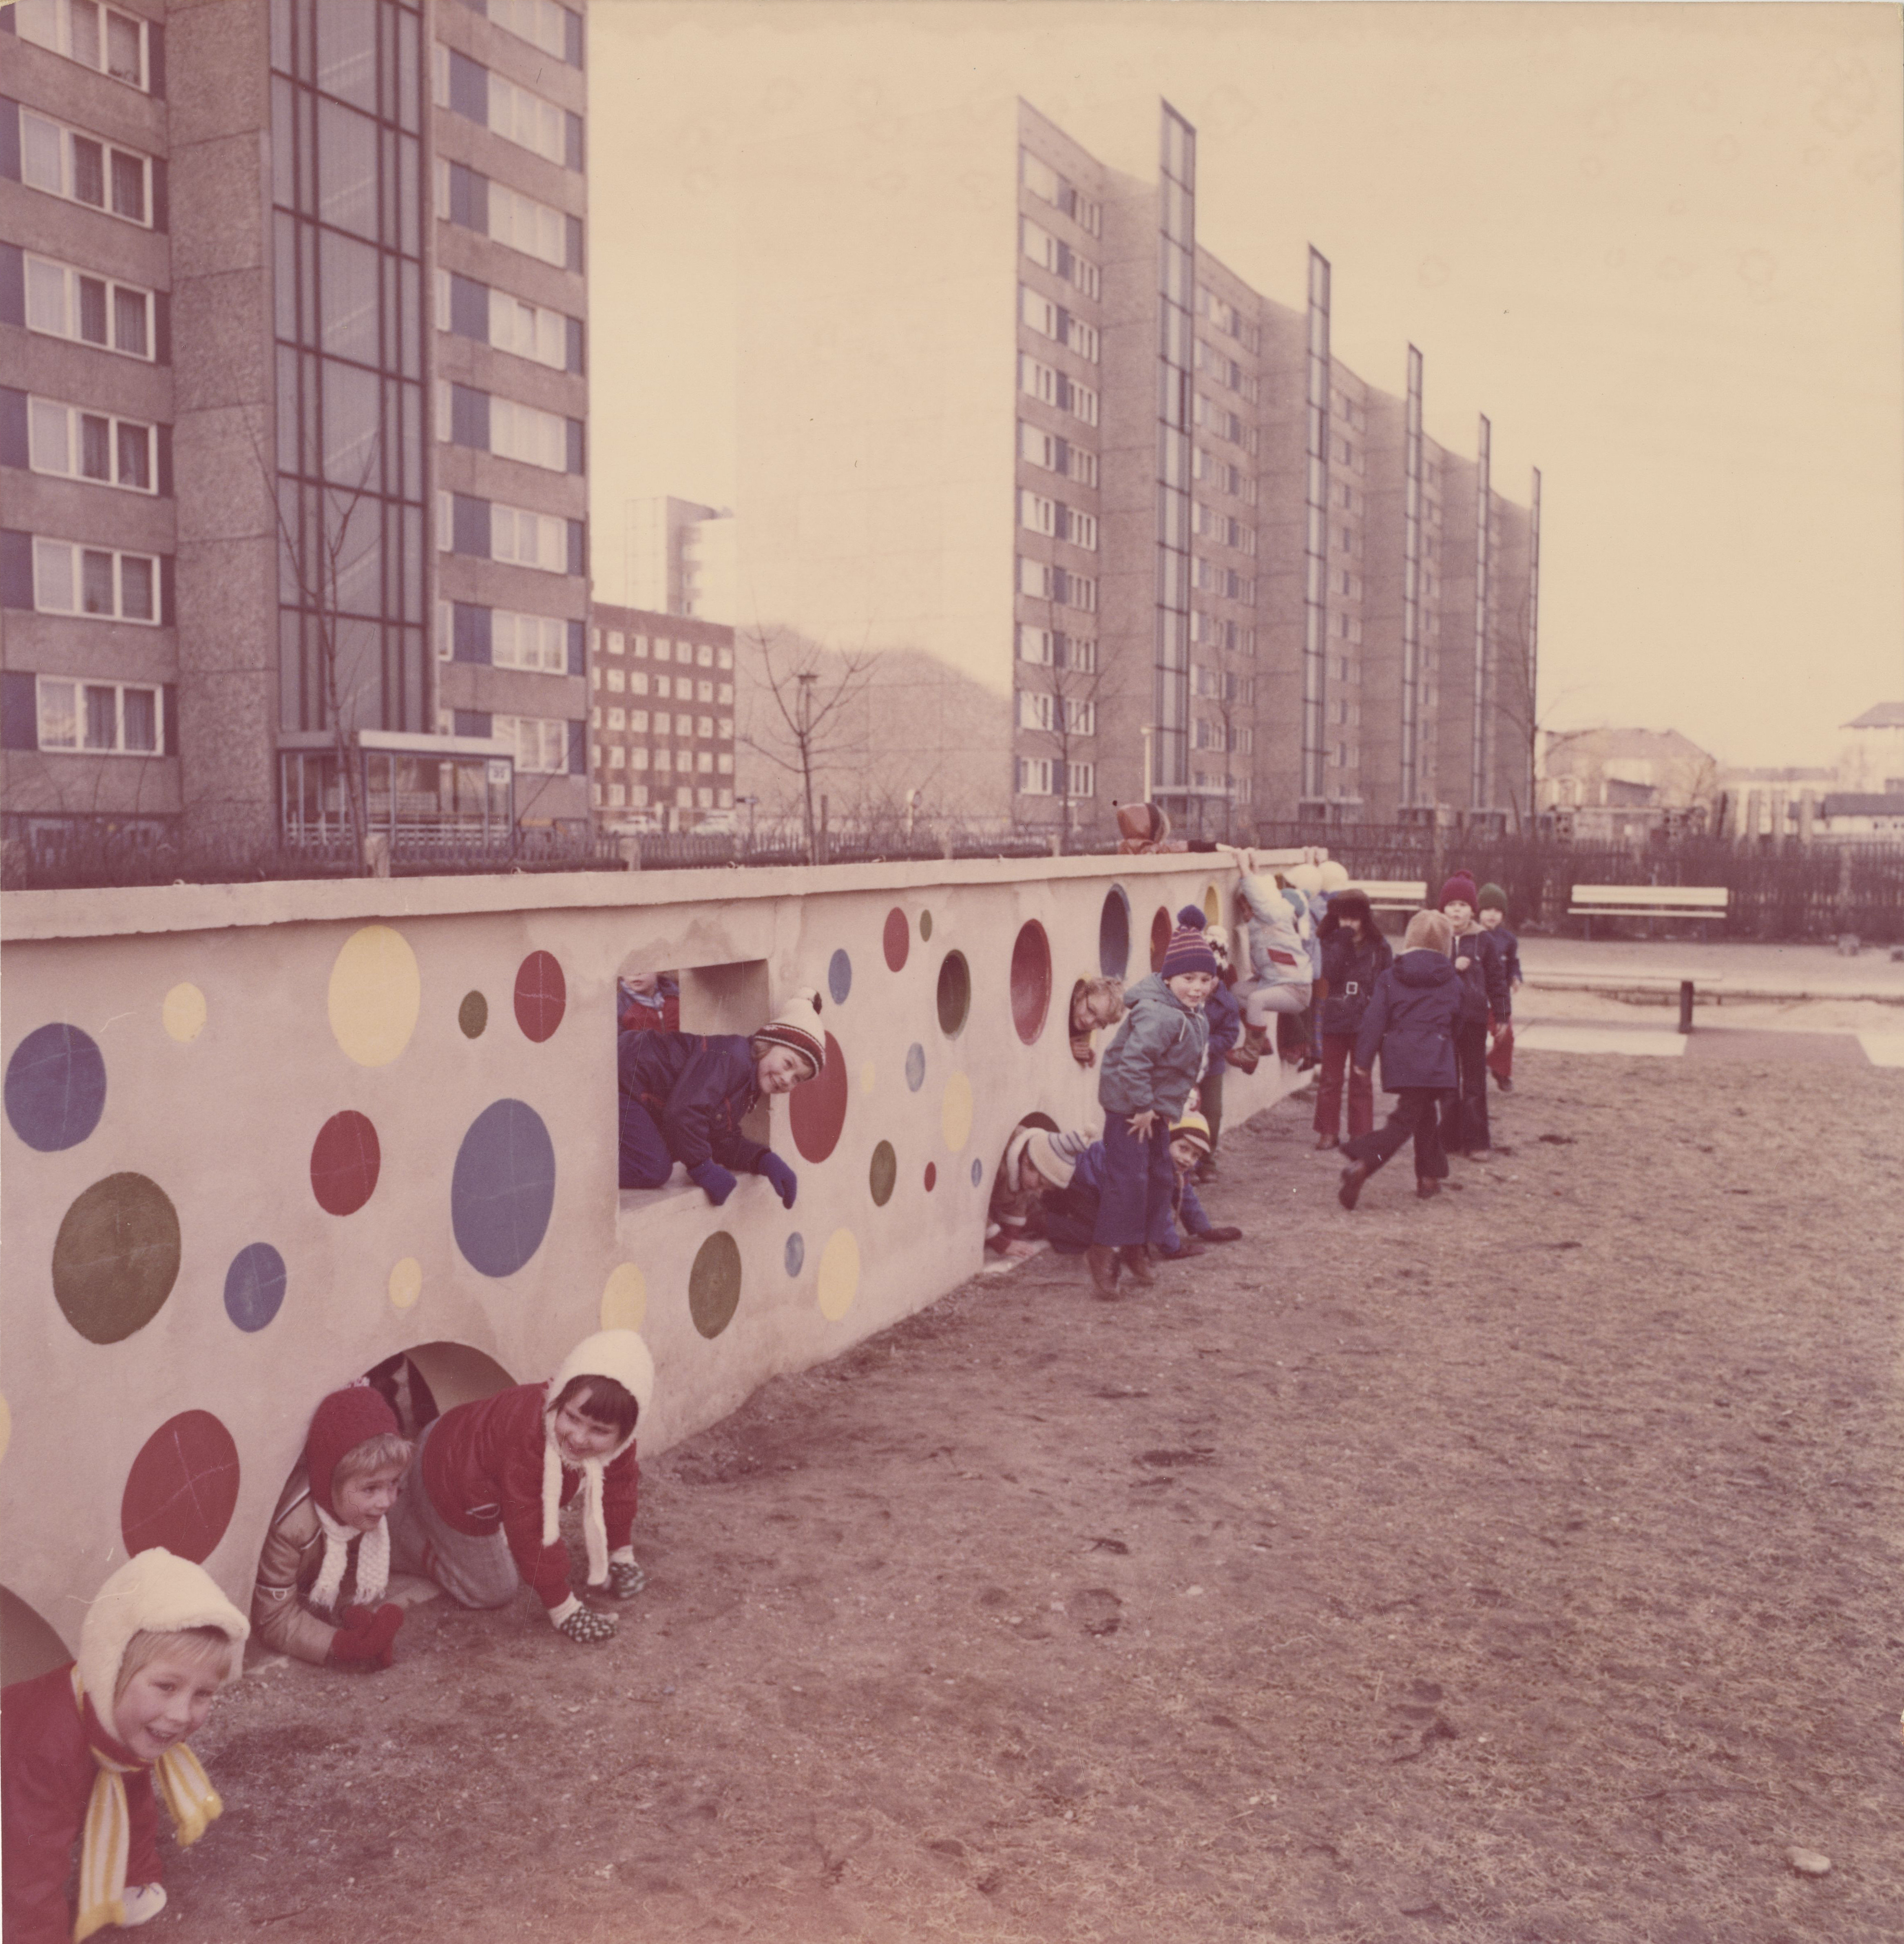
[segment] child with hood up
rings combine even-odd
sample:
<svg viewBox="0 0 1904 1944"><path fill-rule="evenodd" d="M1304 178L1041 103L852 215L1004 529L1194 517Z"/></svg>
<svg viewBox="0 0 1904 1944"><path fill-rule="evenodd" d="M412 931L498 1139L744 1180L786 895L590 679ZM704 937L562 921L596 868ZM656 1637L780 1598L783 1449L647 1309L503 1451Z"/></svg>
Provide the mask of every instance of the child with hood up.
<svg viewBox="0 0 1904 1944"><path fill-rule="evenodd" d="M616 1328L585 1338L547 1383L525 1383L453 1408L426 1426L390 1518L392 1563L399 1570L429 1577L460 1605L480 1610L508 1605L524 1582L532 1587L556 1629L579 1644L602 1642L616 1632L618 1615L584 1604L570 1587L568 1553L558 1531L560 1510L580 1494L590 1591L619 1602L634 1598L646 1582L630 1543L639 1476L636 1454L637 1420L651 1399L655 1376L650 1353L636 1332Z"/></svg>
<svg viewBox="0 0 1904 1944"><path fill-rule="evenodd" d="M0 1692L0 1839L5 1847L4 1930L7 1944L75 1944L106 1927L140 1925L158 1915L167 1902L157 1845L157 1798L164 1802L182 1846L194 1843L222 1811L222 1802L184 1738L201 1727L223 1682L236 1673L249 1625L201 1566L156 1547L138 1554L109 1577L82 1622L78 1658ZM66 1895L75 1841L80 1844L76 1912Z"/></svg>
<svg viewBox="0 0 1904 1944"><path fill-rule="evenodd" d="M287 1482L261 1555L252 1600L252 1619L261 1640L275 1650L309 1663L370 1672L390 1666L404 1610L383 1600L389 1573L390 1541L388 1517L414 1450L385 1397L361 1380L323 1398L313 1416L302 1462Z"/></svg>
<svg viewBox="0 0 1904 1944"><path fill-rule="evenodd" d="M1176 1184L1169 1149L1169 1127L1183 1110L1203 1065L1209 1031L1203 1007L1218 981L1216 961L1200 930L1183 927L1172 934L1158 972L1137 983L1126 995L1130 1011L1102 1059L1098 1101L1106 1112L1104 1183L1087 1261L1098 1294L1116 1295L1115 1263L1121 1260L1135 1283L1147 1287L1156 1281L1149 1249L1166 1250L1172 1244L1171 1211Z"/></svg>
<svg viewBox="0 0 1904 1944"><path fill-rule="evenodd" d="M821 1004L818 994L806 989L778 1016L751 1035L705 1035L654 1031L618 1034L619 1182L623 1189L655 1189L666 1184L677 1161L715 1206L723 1205L736 1186L736 1172L751 1172L767 1179L788 1209L795 1204L798 1176L784 1160L742 1131L742 1122L760 1098L785 1093L819 1075L825 1062L825 1039L817 1023Z"/></svg>
<svg viewBox="0 0 1904 1944"><path fill-rule="evenodd" d="M1322 1054L1314 1120L1317 1149L1327 1150L1340 1145L1345 1067L1348 1071L1348 1132L1351 1138L1371 1130L1374 1124L1373 1088L1368 1078L1354 1070L1355 1041L1379 977L1393 961L1393 952L1377 927L1366 894L1346 888L1334 893L1320 929L1324 995L1319 1007Z"/></svg>
<svg viewBox="0 0 1904 1944"><path fill-rule="evenodd" d="M1350 1164L1341 1175L1337 1199L1345 1209L1353 1210L1365 1183L1413 1137L1418 1195L1424 1199L1437 1195L1448 1167L1439 1142L1437 1107L1456 1079L1454 1033L1461 1001L1461 983L1449 956L1453 943L1451 925L1440 912L1423 911L1410 918L1399 958L1380 975L1358 1035L1353 1063L1362 1075L1367 1076L1380 1054L1383 1088L1399 1098L1383 1127L1353 1137L1341 1150Z"/></svg>

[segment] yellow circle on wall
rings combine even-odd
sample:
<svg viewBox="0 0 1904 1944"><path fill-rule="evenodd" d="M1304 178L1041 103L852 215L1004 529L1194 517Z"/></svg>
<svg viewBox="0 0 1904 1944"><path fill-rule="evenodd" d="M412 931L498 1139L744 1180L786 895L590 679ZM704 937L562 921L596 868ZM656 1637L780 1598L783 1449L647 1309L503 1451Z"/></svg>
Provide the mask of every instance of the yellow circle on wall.
<svg viewBox="0 0 1904 1944"><path fill-rule="evenodd" d="M162 1003L161 1019L165 1032L178 1043L187 1043L196 1038L205 1023L207 1010L204 995L198 986L183 982L170 989Z"/></svg>
<svg viewBox="0 0 1904 1944"><path fill-rule="evenodd" d="M388 1283L388 1295L393 1306L401 1312L410 1309L419 1299L424 1277L420 1262L414 1257L405 1257L397 1263L391 1271Z"/></svg>
<svg viewBox="0 0 1904 1944"><path fill-rule="evenodd" d="M624 1329L640 1332L644 1325L646 1305L645 1278L640 1269L633 1263L619 1263L607 1277L600 1301L600 1326L603 1330Z"/></svg>
<svg viewBox="0 0 1904 1944"><path fill-rule="evenodd" d="M874 1090L877 1077L877 1069L874 1063L868 1061L862 1066L860 1074L860 1088L862 1094L871 1095Z"/></svg>
<svg viewBox="0 0 1904 1944"><path fill-rule="evenodd" d="M4 1396L0 1396L0 1460L4 1458L11 1439L11 1414L10 1409Z"/></svg>
<svg viewBox="0 0 1904 1944"><path fill-rule="evenodd" d="M818 1271L818 1302L823 1315L829 1321L840 1321L849 1312L855 1300L861 1270L860 1249L852 1232L843 1227L834 1232L822 1253Z"/></svg>
<svg viewBox="0 0 1904 1944"><path fill-rule="evenodd" d="M345 943L333 964L328 988L328 1014L330 1028L342 1050L356 1063L371 1068L387 1064L403 1052L413 1032L420 1007L420 977L415 956L406 939L392 927L379 924L361 927Z"/></svg>
<svg viewBox="0 0 1904 1944"><path fill-rule="evenodd" d="M943 1100L941 1117L942 1133L946 1145L954 1153L962 1150L970 1135L973 1115L973 1097L969 1080L963 1072L954 1072L947 1081Z"/></svg>

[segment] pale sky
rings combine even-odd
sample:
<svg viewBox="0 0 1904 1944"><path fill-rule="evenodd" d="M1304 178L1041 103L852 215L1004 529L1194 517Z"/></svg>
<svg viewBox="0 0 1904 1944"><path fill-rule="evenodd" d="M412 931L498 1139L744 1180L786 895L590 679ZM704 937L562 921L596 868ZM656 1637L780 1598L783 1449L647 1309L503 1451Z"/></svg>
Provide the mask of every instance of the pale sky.
<svg viewBox="0 0 1904 1944"><path fill-rule="evenodd" d="M1828 763L1841 724L1878 700L1904 700L1904 103L1899 8L1887 5L1459 5L942 0L595 0L591 8L591 454L597 592L621 598L625 503L651 494L734 503L734 194L745 143L814 125L1021 94L1101 160L1153 180L1158 96L1167 96L1199 128L1198 240L1270 298L1299 307L1311 242L1332 261L1334 350L1368 382L1399 394L1409 341L1425 354L1426 429L1454 452L1473 454L1477 414L1491 418L1495 486L1524 503L1531 466L1543 471L1542 715L1545 726L1673 726L1728 762Z"/></svg>

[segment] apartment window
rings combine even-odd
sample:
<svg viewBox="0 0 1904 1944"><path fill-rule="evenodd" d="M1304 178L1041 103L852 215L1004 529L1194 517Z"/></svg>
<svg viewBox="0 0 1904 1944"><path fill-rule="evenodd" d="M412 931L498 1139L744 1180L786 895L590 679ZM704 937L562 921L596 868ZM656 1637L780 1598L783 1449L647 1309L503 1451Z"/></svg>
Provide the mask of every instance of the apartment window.
<svg viewBox="0 0 1904 1944"><path fill-rule="evenodd" d="M1021 148L1021 177L1026 186L1034 194L1076 222L1081 228L1095 236L1101 232L1102 210L1097 202L1085 196L1048 164Z"/></svg>
<svg viewBox="0 0 1904 1944"><path fill-rule="evenodd" d="M438 545L459 552L559 574L582 571L574 558L579 552L580 522L448 492L438 494Z"/></svg>
<svg viewBox="0 0 1904 1944"><path fill-rule="evenodd" d="M625 766L626 757L625 746L620 744L613 744L607 746L606 753L607 767L620 768Z"/></svg>
<svg viewBox="0 0 1904 1944"><path fill-rule="evenodd" d="M138 17L96 3L96 0L19 0L12 8L14 30L22 38L63 55L142 91L149 89L155 29Z"/></svg>
<svg viewBox="0 0 1904 1944"><path fill-rule="evenodd" d="M37 746L42 750L150 755L164 754L161 694L156 687L40 676L37 681Z"/></svg>
<svg viewBox="0 0 1904 1944"><path fill-rule="evenodd" d="M90 547L36 537L33 542L35 607L39 612L85 616L155 625L159 622L158 561L152 556Z"/></svg>
<svg viewBox="0 0 1904 1944"><path fill-rule="evenodd" d="M624 634L619 631L610 631L607 636L608 653L619 657L624 655L625 644Z"/></svg>
<svg viewBox="0 0 1904 1944"><path fill-rule="evenodd" d="M539 306L496 288L439 269L435 273L436 325L439 331L452 331L557 371L581 371L581 321L557 311ZM451 220L447 201L447 165L438 163L439 214ZM563 254L552 261L565 268L569 254L565 225Z"/></svg>
<svg viewBox="0 0 1904 1944"><path fill-rule="evenodd" d="M721 752L717 757L717 773L724 776L732 775L734 770L734 758L732 754L727 752ZM723 799L728 794L723 791Z"/></svg>
<svg viewBox="0 0 1904 1944"><path fill-rule="evenodd" d="M88 274L72 266L28 254L24 259L26 319L29 329L91 344L149 361L154 355L153 294L149 291Z"/></svg>
<svg viewBox="0 0 1904 1944"><path fill-rule="evenodd" d="M696 720L696 734L702 739L711 739L714 733L713 718L707 716L699 716Z"/></svg>
<svg viewBox="0 0 1904 1944"><path fill-rule="evenodd" d="M1071 798L1087 798L1095 795L1095 764L1089 762L1074 762L1066 765L1066 794Z"/></svg>
<svg viewBox="0 0 1904 1944"><path fill-rule="evenodd" d="M1049 758L1019 757L1017 760L1017 788L1019 793L1047 797L1053 793L1054 762Z"/></svg>
<svg viewBox="0 0 1904 1944"><path fill-rule="evenodd" d="M1055 637L1055 660L1057 665L1083 673L1095 673L1098 666L1098 644L1095 639L1065 634L1061 631Z"/></svg>
<svg viewBox="0 0 1904 1944"><path fill-rule="evenodd" d="M567 623L560 618L496 610L491 613L491 662L496 666L558 674L567 673Z"/></svg>
<svg viewBox="0 0 1904 1944"><path fill-rule="evenodd" d="M581 65L581 16L551 0L470 0L474 11L485 14L491 22L557 59L574 66Z"/></svg>
<svg viewBox="0 0 1904 1944"><path fill-rule="evenodd" d="M1061 699L1061 718L1067 733L1080 736L1093 736L1095 732L1095 700L1066 697Z"/></svg>
<svg viewBox="0 0 1904 1944"><path fill-rule="evenodd" d="M1037 665L1050 666L1053 660L1053 637L1051 630L1019 623L1016 630L1018 658Z"/></svg>
<svg viewBox="0 0 1904 1944"><path fill-rule="evenodd" d="M1021 691L1018 694L1018 727L1024 731L1050 731L1055 722L1055 699L1050 694L1044 692Z"/></svg>
<svg viewBox="0 0 1904 1944"><path fill-rule="evenodd" d="M628 726L634 733L645 734L649 732L650 724L649 712L643 709L630 709L628 713Z"/></svg>
<svg viewBox="0 0 1904 1944"><path fill-rule="evenodd" d="M1052 500L1027 490L1019 494L1021 524L1047 536L1055 534L1056 527L1056 506Z"/></svg>
<svg viewBox="0 0 1904 1944"><path fill-rule="evenodd" d="M734 735L734 719L730 717L723 717L717 719L717 733L722 740L731 740Z"/></svg>
<svg viewBox="0 0 1904 1944"><path fill-rule="evenodd" d="M1100 294L1100 274L1097 265L1073 251L1070 245L1028 218L1021 219L1022 251L1027 257L1058 278L1072 285L1094 300Z"/></svg>
<svg viewBox="0 0 1904 1944"><path fill-rule="evenodd" d="M650 691L650 677L646 671L630 671L628 679L629 693L646 696ZM611 675L619 672L611 670Z"/></svg>
<svg viewBox="0 0 1904 1944"><path fill-rule="evenodd" d="M728 682L722 682L717 684L717 700L722 706L729 706L733 703L734 694L733 684Z"/></svg>
<svg viewBox="0 0 1904 1944"><path fill-rule="evenodd" d="M624 683L624 672L621 669L611 668L606 671L608 688L611 692L619 693L623 692Z"/></svg>
<svg viewBox="0 0 1904 1944"><path fill-rule="evenodd" d="M580 118L439 42L434 48L436 103L487 127L504 138L560 166L580 167Z"/></svg>
<svg viewBox="0 0 1904 1944"><path fill-rule="evenodd" d="M625 807L625 787L620 783L608 785L607 790L607 801L608 807L616 808Z"/></svg>
<svg viewBox="0 0 1904 1944"><path fill-rule="evenodd" d="M108 212L144 227L150 225L150 160L142 154L109 144L23 108L19 113L20 179L30 186Z"/></svg>
<svg viewBox="0 0 1904 1944"><path fill-rule="evenodd" d="M564 720L497 715L493 718L493 735L514 746L517 773L563 774L567 768L570 724Z"/></svg>
<svg viewBox="0 0 1904 1944"><path fill-rule="evenodd" d="M632 748L629 752L629 767L637 771L644 771L649 769L650 764L650 752L646 747Z"/></svg>
<svg viewBox="0 0 1904 1944"><path fill-rule="evenodd" d="M1057 507L1056 537L1081 548L1095 552L1098 544L1098 524L1095 516L1060 503Z"/></svg>
<svg viewBox="0 0 1904 1944"><path fill-rule="evenodd" d="M29 401L29 454L30 469L43 473L94 481L147 494L155 492L155 427L140 422L88 412L60 402L35 398Z"/></svg>

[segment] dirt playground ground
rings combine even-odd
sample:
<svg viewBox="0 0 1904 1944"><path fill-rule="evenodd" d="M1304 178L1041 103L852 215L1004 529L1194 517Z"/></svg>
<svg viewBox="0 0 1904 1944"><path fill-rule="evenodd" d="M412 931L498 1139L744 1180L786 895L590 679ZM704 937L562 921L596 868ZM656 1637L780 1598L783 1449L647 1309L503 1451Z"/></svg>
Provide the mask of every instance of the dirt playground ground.
<svg viewBox="0 0 1904 1944"><path fill-rule="evenodd" d="M412 1611L394 1671L371 1678L279 1665L241 1683L197 1741L227 1808L204 1841L170 1860L172 1908L145 1934L176 1944L309 1939L359 1944L570 1944L733 1937L804 1944L1333 1939L1369 1944L1891 1944L1904 1934L1904 1602L1900 1601L1900 1264L1904 1264L1904 1076L1855 1065L1528 1056L1487 1165L1454 1163L1458 1192L1418 1204L1406 1161L1375 1180L1353 1217L1334 1204L1335 1160L1312 1151L1306 1096L1228 1131L1211 1209L1249 1239L1164 1271L1156 1292L1113 1305L1092 1300L1081 1265L1049 1257L971 1284L832 1364L767 1386L738 1414L647 1464L637 1540L650 1583L607 1647L573 1647L530 1609L469 1615L438 1601ZM1794 1870L1793 1845L1831 1859L1823 1877Z"/></svg>

